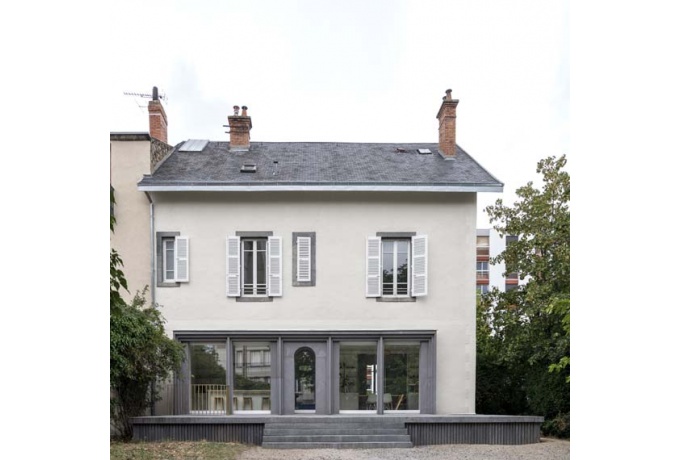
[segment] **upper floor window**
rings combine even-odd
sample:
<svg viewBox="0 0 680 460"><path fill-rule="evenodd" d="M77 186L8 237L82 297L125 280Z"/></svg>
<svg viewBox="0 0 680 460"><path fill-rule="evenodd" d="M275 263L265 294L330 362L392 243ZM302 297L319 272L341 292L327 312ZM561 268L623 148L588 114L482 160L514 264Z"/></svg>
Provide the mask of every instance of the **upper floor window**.
<svg viewBox="0 0 680 460"><path fill-rule="evenodd" d="M242 254L241 258L242 264L243 295L248 296L267 296L267 282L266 278L267 272L267 238L248 238L241 241Z"/></svg>
<svg viewBox="0 0 680 460"><path fill-rule="evenodd" d="M382 271L383 275L382 282L382 296L408 296L409 290L410 239L382 239Z"/></svg>
<svg viewBox="0 0 680 460"><path fill-rule="evenodd" d="M477 236L477 241L476 245L477 251L477 257L489 257L489 236Z"/></svg>
<svg viewBox="0 0 680 460"><path fill-rule="evenodd" d="M422 235L405 237L397 236L383 236L371 237L367 238L366 255L366 297L405 298L423 296L427 294L427 235Z"/></svg>
<svg viewBox="0 0 680 460"><path fill-rule="evenodd" d="M282 295L282 246L281 237L268 235L270 232L243 232L247 235L227 236L227 297L268 299L270 297L277 297Z"/></svg>
<svg viewBox="0 0 680 460"><path fill-rule="evenodd" d="M477 279L489 279L489 263L485 261L478 261L476 264L476 269Z"/></svg>
<svg viewBox="0 0 680 460"><path fill-rule="evenodd" d="M489 285L487 284L478 284L477 287L477 292L479 292L481 294L487 294L489 290Z"/></svg>
<svg viewBox="0 0 680 460"><path fill-rule="evenodd" d="M157 282L158 286L177 286L179 282L189 282L189 238L180 236L178 232L158 232L156 236L157 240L157 256L156 260Z"/></svg>

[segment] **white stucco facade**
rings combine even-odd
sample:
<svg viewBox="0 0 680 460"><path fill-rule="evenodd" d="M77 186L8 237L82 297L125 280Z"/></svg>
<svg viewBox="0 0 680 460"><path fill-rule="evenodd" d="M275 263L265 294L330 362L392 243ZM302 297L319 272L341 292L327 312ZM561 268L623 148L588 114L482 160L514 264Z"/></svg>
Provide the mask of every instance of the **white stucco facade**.
<svg viewBox="0 0 680 460"><path fill-rule="evenodd" d="M474 414L475 390L475 284L476 193L382 192L278 192L150 192L154 207L154 232L178 232L189 239L189 280L172 287L155 287L155 299L167 321L166 330L170 336L179 331L267 331L436 330L436 412L440 414ZM409 232L428 236L428 294L411 302L380 302L366 296L366 240L379 232ZM261 232L281 237L283 245L283 294L267 302L240 302L226 294L226 238L241 232ZM293 286L293 232L315 232L315 286ZM149 238L139 243L138 251L149 251ZM147 198L138 190L140 205ZM153 278L147 269L147 280Z"/></svg>

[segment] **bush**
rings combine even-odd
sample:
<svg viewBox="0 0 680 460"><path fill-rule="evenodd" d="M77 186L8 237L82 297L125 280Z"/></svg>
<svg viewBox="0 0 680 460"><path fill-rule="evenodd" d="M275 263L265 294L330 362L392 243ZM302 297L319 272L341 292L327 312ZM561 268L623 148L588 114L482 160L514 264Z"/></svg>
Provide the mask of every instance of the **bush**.
<svg viewBox="0 0 680 460"><path fill-rule="evenodd" d="M558 438L569 439L570 437L570 412L565 413L560 413L554 418L544 422L541 429L543 436L553 436Z"/></svg>

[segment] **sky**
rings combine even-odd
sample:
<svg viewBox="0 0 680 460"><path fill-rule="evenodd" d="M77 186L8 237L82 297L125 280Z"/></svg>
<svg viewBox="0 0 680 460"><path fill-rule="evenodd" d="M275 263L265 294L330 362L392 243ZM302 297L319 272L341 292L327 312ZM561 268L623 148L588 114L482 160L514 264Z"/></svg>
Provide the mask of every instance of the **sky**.
<svg viewBox="0 0 680 460"><path fill-rule="evenodd" d="M507 205L515 201L515 190L529 181L541 182L535 171L537 162L546 156L569 154L569 39L568 2L560 1L471 2L467 1L299 1L115 2L110 25L115 40L109 78L110 131L148 131L147 99L123 94L127 92L149 94L155 85L165 97L169 143L174 145L186 139L229 140L224 126L235 105L248 106L252 122L251 141L438 142L437 112L446 89L452 89L452 97L460 100L457 112L457 143L506 186L503 193L478 193L478 228L488 228L491 223L482 209L501 197Z"/></svg>

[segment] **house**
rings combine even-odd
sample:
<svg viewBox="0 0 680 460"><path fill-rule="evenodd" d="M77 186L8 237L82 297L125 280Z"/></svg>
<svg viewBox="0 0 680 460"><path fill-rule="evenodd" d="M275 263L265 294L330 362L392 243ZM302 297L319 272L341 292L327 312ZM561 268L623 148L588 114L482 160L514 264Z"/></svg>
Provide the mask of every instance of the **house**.
<svg viewBox="0 0 680 460"><path fill-rule="evenodd" d="M508 245L517 240L518 236L510 235L501 236L499 232L492 228L490 229L477 229L477 260L476 264L477 280L477 291L480 293L486 293L495 288L503 292L508 292L527 282L528 280L520 280L517 273L506 273L504 262L494 264L490 263L490 259L499 255L503 252Z"/></svg>
<svg viewBox="0 0 680 460"><path fill-rule="evenodd" d="M229 415L209 423L256 423L238 416L349 415L462 415L475 413L475 285L477 192L502 192L503 185L456 143L456 101L448 89L438 109L439 143L257 142L248 108L236 106L228 117L229 141L190 139L178 144L145 169L137 168L136 204L148 208L135 219L147 223L137 236L151 246L137 251L149 283L151 300L161 306L168 334L185 345L187 359L153 415ZM185 418L167 418L161 423L184 423L199 430L197 422ZM531 442L537 442L539 422L533 420ZM149 153L140 145L139 156L150 159ZM112 144L123 140L112 133Z"/></svg>

